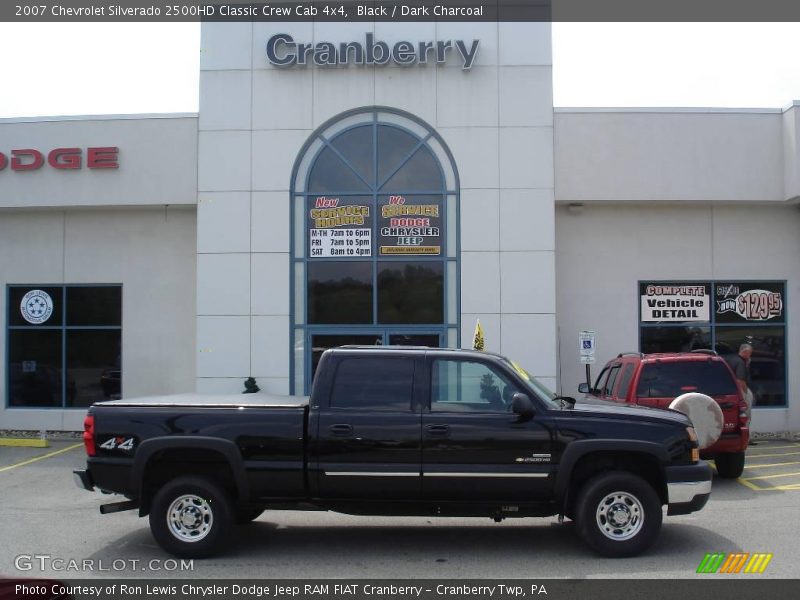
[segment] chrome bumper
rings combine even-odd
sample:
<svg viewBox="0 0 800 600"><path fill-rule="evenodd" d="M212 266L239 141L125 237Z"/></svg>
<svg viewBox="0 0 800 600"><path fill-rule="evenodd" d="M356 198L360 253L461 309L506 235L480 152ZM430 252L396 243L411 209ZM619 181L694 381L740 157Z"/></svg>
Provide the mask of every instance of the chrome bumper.
<svg viewBox="0 0 800 600"><path fill-rule="evenodd" d="M704 460L690 465L670 466L666 468L668 515L678 515L687 514L701 510L707 504L712 488L712 474L710 466Z"/></svg>
<svg viewBox="0 0 800 600"><path fill-rule="evenodd" d="M675 482L667 484L668 500L668 504L682 504L691 502L699 495L705 495L710 494L712 485L711 479L706 481L697 481Z"/></svg>

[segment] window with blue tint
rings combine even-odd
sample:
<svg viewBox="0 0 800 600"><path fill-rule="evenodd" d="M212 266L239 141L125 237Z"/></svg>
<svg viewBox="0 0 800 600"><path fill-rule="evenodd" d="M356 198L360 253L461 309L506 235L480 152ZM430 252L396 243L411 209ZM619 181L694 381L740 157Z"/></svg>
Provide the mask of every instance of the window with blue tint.
<svg viewBox="0 0 800 600"><path fill-rule="evenodd" d="M118 285L12 285L7 287L7 397L9 407L86 407L95 402L121 397L122 287Z"/></svg>
<svg viewBox="0 0 800 600"><path fill-rule="evenodd" d="M397 411L411 411L413 388L414 360L406 357L390 358L383 357L379 359L361 358L350 358L342 360L337 367L331 394L331 408Z"/></svg>
<svg viewBox="0 0 800 600"><path fill-rule="evenodd" d="M443 189L442 175L437 162L431 151L425 147L421 147L405 162L401 168L394 173L381 189L388 192L395 190L404 191L428 191Z"/></svg>
<svg viewBox="0 0 800 600"><path fill-rule="evenodd" d="M645 353L664 352L683 352L703 349L714 350L727 361L737 355L742 344L750 345L753 351L747 366L749 377L748 386L753 393L755 407L785 407L787 403L786 310L786 281L673 281L640 281L640 350Z"/></svg>
<svg viewBox="0 0 800 600"><path fill-rule="evenodd" d="M375 163L373 159L374 153L373 149L374 141L373 134L375 129L370 125L365 125L347 130L335 138L331 143L332 147L347 159L354 172L362 179L370 184L375 180Z"/></svg>
<svg viewBox="0 0 800 600"><path fill-rule="evenodd" d="M415 262L381 261L378 265L378 319L379 323L432 324L442 324L444 319L443 304L444 291L443 286L443 267L441 262Z"/></svg>
<svg viewBox="0 0 800 600"><path fill-rule="evenodd" d="M317 193L343 191L350 192L367 190L368 186L345 162L338 153L327 145L321 151L310 174L308 187L309 191Z"/></svg>
<svg viewBox="0 0 800 600"><path fill-rule="evenodd" d="M414 150L420 146L420 140L410 133L396 127L381 127L376 130L378 143L377 154L378 181L379 185L388 180L397 170L401 168Z"/></svg>
<svg viewBox="0 0 800 600"><path fill-rule="evenodd" d="M434 360L431 372L431 412L509 412L514 394L521 390L507 377L486 364L471 361L457 360Z"/></svg>
<svg viewBox="0 0 800 600"><path fill-rule="evenodd" d="M307 393L319 352L313 340L375 340L383 345L403 340L457 340L459 331L458 231L448 231L447 223L458 223L458 176L445 143L432 129L411 115L386 109L354 110L328 122L310 137L296 161L292 180L299 188L291 190L291 197L303 200L292 204L292 231L303 238L294 240L292 248L304 248L305 256L291 256L296 268L290 269L293 291L302 294L301 301L292 301L292 382L304 380L304 389L294 393ZM307 373L303 379L296 378L296 367ZM455 182L454 189L448 189L447 182ZM447 156L446 165L437 156Z"/></svg>
<svg viewBox="0 0 800 600"><path fill-rule="evenodd" d="M308 265L308 298L307 302L308 322L312 324L364 324L373 322L373 292L371 264L366 262L314 262L310 261Z"/></svg>

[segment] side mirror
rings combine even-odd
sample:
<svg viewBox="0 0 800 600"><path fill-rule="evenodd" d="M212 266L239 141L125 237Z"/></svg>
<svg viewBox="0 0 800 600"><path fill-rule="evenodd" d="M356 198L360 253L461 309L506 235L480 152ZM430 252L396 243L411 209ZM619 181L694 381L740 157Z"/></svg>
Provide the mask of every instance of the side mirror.
<svg viewBox="0 0 800 600"><path fill-rule="evenodd" d="M579 393L588 394L590 393L590 389L589 384L584 382L585 383L580 383L578 387L578 391Z"/></svg>
<svg viewBox="0 0 800 600"><path fill-rule="evenodd" d="M512 412L520 417L519 421L527 420L533 417L534 413L534 407L532 402L526 394L518 392L513 395L511 407Z"/></svg>
<svg viewBox="0 0 800 600"><path fill-rule="evenodd" d="M577 402L575 398L567 396L557 396L553 399L562 401L562 403L569 406L569 408L574 408L574 407L576 403Z"/></svg>

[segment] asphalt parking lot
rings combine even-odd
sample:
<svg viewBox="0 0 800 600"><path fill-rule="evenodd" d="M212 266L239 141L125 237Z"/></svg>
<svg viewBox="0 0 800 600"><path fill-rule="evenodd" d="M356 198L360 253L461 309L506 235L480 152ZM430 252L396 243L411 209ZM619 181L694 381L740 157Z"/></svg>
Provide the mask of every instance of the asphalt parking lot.
<svg viewBox="0 0 800 600"><path fill-rule="evenodd" d="M769 443L761 442L756 446L751 446L748 451L744 475L737 481L750 489L756 491L800 491L800 443L787 443L775 442Z"/></svg>
<svg viewBox="0 0 800 600"><path fill-rule="evenodd" d="M116 498L80 490L73 484L71 470L84 464L82 444L59 441L44 449L0 447L0 575L8 577L56 576L60 578L111 577L276 578L542 578L648 578L737 577L796 578L796 555L800 547L800 442L762 441L748 449L745 474L740 480L714 480L712 495L706 509L691 515L665 518L659 541L643 556L629 559L601 559L586 550L570 522L560 525L555 518L510 520L497 524L487 519L356 517L323 512L267 512L251 525L238 527L230 549L223 557L196 561L182 571L152 540L146 519L139 519L134 511L102 516L97 507ZM707 553L772 553L772 558L762 574L714 575L695 573Z"/></svg>

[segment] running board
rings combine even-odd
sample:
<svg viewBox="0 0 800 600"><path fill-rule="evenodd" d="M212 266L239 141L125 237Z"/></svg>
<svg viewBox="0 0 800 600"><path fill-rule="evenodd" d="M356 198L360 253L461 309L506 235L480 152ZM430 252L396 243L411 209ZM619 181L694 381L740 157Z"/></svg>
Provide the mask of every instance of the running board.
<svg viewBox="0 0 800 600"><path fill-rule="evenodd" d="M129 510L135 509L139 507L138 501L133 500L124 501L115 503L105 504L100 506L100 513L104 515Z"/></svg>

